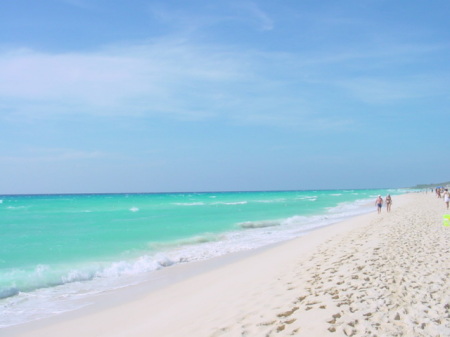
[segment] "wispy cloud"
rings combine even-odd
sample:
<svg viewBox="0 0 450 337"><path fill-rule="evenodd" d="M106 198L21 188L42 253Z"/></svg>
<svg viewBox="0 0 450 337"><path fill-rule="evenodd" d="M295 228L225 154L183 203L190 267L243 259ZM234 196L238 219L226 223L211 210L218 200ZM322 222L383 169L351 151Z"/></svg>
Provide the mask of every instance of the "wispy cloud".
<svg viewBox="0 0 450 337"><path fill-rule="evenodd" d="M274 29L275 25L274 21L269 15L269 14L262 10L258 4L254 2L242 2L235 6L241 11L241 20L248 21L254 24L260 29L265 31Z"/></svg>
<svg viewBox="0 0 450 337"><path fill-rule="evenodd" d="M224 25L235 24L236 22L245 24L253 30L267 31L275 28L275 20L255 2L249 1L243 1L235 2L233 1L229 3L216 3L209 6L203 7L201 12L193 12L189 7L185 8L181 6L175 8L163 3L153 3L148 6L149 12L152 17L167 25L177 28L182 28L177 32L185 35L198 30L204 29L208 30L212 27L220 27Z"/></svg>
<svg viewBox="0 0 450 337"><path fill-rule="evenodd" d="M27 103L32 102L41 105L48 105L49 113L55 112L52 107L53 103L60 102L59 113L79 111L96 114L129 114L133 115L147 113L187 113L194 111L185 100L190 95L189 101L196 97L205 98L212 93L214 84L238 81L243 75L243 70L237 62L224 51L218 50L205 51L200 47L189 46L180 41L173 41L146 45L118 46L92 53L45 54L29 50L17 50L0 56L0 96L7 100L22 100L17 109L30 108Z"/></svg>
<svg viewBox="0 0 450 337"><path fill-rule="evenodd" d="M21 114L45 114L84 113L102 115L123 115L148 116L154 114L161 114L174 118L206 118L221 115L230 118L245 118L246 114L255 113L254 107L264 106L266 110L281 105L275 102L278 95L286 95L286 88L277 78L273 78L264 71L266 59L259 58L257 54L219 46L195 45L182 40L170 40L138 45L114 46L91 53L76 53L56 54L42 53L30 50L16 50L0 55L0 97L6 102L11 102L9 107L4 102L4 111L14 111ZM298 100L287 95L288 101Z"/></svg>
<svg viewBox="0 0 450 337"><path fill-rule="evenodd" d="M437 47L422 48L399 46L386 50L376 49L366 52L345 50L332 53L311 52L307 55L300 53L263 52L223 45L195 43L185 38L167 38L138 44L114 45L91 52L65 53L45 53L27 49L11 50L0 54L0 91L2 119L15 114L29 117L68 114L110 115L148 117L156 115L179 119L197 119L220 118L241 123L280 125L304 125L326 118L334 125L349 125L349 121L342 123L335 121L327 109L322 110L321 106L337 105L345 99L355 99L367 104L381 103L398 99L406 99L418 94L431 95L420 76L410 76L393 80L389 75L389 67L398 67L406 56L412 64L425 52L434 53ZM432 75L424 75L429 79L428 85L435 80ZM347 95L338 99L336 92Z"/></svg>

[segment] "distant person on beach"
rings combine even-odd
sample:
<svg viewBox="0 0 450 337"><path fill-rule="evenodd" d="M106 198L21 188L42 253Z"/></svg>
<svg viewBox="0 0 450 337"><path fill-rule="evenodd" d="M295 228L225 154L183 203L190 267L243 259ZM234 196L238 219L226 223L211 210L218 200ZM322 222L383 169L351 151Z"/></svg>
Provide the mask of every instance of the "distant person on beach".
<svg viewBox="0 0 450 337"><path fill-rule="evenodd" d="M447 190L449 189L445 189L443 196L444 197L444 201L446 204L447 209L449 209L450 195L449 191Z"/></svg>
<svg viewBox="0 0 450 337"><path fill-rule="evenodd" d="M377 198L375 203L377 207L378 211L378 213L381 213L381 209L383 204L383 200L381 196L382 195L378 195L378 198Z"/></svg>
<svg viewBox="0 0 450 337"><path fill-rule="evenodd" d="M390 212L392 203L392 199L390 195L387 195L386 198L386 206L387 212Z"/></svg>

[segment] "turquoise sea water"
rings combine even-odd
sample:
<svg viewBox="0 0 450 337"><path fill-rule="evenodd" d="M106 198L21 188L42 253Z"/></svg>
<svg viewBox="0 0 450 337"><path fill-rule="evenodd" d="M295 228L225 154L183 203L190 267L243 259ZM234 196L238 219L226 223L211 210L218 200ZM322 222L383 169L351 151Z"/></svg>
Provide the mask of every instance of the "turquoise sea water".
<svg viewBox="0 0 450 337"><path fill-rule="evenodd" d="M316 191L248 192L140 194L45 195L15 196L0 196L0 327L18 324L75 308L78 298L134 283L149 273L174 264L206 259L233 252L251 249L300 236L315 228L327 225L353 215L374 210L372 203L377 194L404 194L404 190L323 190Z"/></svg>

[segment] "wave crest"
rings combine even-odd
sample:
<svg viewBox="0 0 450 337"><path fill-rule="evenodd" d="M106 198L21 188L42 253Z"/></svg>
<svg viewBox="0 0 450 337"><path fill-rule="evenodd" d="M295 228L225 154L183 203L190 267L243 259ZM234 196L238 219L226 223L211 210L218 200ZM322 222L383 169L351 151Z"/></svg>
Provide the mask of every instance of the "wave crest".
<svg viewBox="0 0 450 337"><path fill-rule="evenodd" d="M259 228L272 227L281 225L281 222L278 220L265 220L263 221L250 221L239 223L239 227L249 229L255 228Z"/></svg>
<svg viewBox="0 0 450 337"><path fill-rule="evenodd" d="M187 202L185 203L173 203L173 205L182 206L202 206L206 204L203 202Z"/></svg>
<svg viewBox="0 0 450 337"><path fill-rule="evenodd" d="M19 289L18 289L15 287L7 287L9 288L0 289L0 299L2 299L14 296L18 294L19 294Z"/></svg>

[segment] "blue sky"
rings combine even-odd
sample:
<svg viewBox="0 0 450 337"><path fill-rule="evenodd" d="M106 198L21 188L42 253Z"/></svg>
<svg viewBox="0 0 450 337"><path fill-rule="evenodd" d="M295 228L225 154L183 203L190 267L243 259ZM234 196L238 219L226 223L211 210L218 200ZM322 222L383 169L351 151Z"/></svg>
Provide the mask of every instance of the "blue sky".
<svg viewBox="0 0 450 337"><path fill-rule="evenodd" d="M0 193L63 193L261 190L400 187L450 180L450 20L450 1L400 1L366 0L344 1L246 1L48 0L0 1Z"/></svg>

